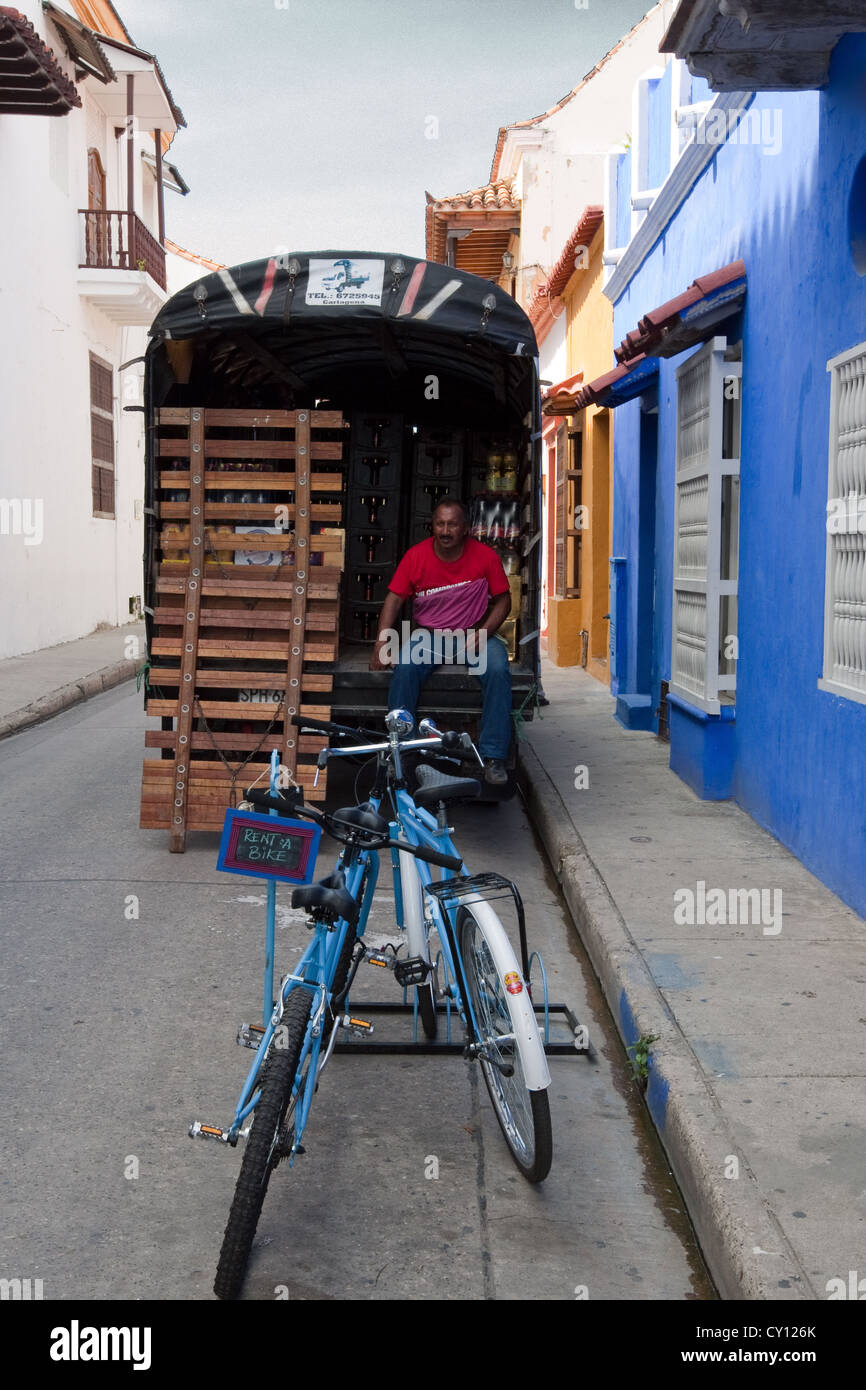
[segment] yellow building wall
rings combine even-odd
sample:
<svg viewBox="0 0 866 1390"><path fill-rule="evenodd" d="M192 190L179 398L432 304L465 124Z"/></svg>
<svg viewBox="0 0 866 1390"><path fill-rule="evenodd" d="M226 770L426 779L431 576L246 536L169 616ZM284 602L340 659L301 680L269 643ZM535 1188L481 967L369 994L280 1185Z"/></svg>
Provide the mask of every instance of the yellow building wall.
<svg viewBox="0 0 866 1390"><path fill-rule="evenodd" d="M580 597L549 600L548 655L558 665L573 665L581 663L582 647L581 630L588 632L587 670L598 679L608 684L608 578L612 523L612 479L613 459L612 412L591 406L578 415L567 417L568 430L583 427L581 504L587 508L587 524L581 537ZM562 297L567 315L567 371L570 376L582 371L584 385L611 370L613 362L613 307L602 293L604 228L598 230L589 249L585 267L577 266Z"/></svg>

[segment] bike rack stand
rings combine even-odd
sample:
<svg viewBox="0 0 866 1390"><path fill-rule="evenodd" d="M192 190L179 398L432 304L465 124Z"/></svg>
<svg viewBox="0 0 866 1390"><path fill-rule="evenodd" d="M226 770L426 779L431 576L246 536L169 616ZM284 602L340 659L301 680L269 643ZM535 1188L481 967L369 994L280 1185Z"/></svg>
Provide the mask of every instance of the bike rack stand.
<svg viewBox="0 0 866 1390"><path fill-rule="evenodd" d="M544 1050L547 1056L593 1056L587 1030L566 1004L550 1004L547 979L542 959L538 951L528 955L524 909L521 897L514 882L497 873L489 872L468 876L460 876L425 886L425 891L438 898L442 904L459 904L465 897L473 901L510 897L516 907L523 973L532 998L532 970L534 962L538 961L543 991L543 1003L532 1003L536 1016L543 1021ZM418 1039L418 1000L408 1003L405 988L403 1002L358 1000L358 1012L365 1013L413 1015L413 1039L407 1042L369 1041L336 1043L333 1051L345 1054L369 1053L403 1055L427 1054L462 1055L466 1045L452 1040L451 1017L454 1006L448 992L444 1002L437 1004L437 1016L446 1018L446 1037L442 1040ZM563 1020L570 1034L569 1040L551 1040L550 1029L552 1014ZM445 973L444 987L448 989L447 967L440 951L435 965Z"/></svg>
<svg viewBox="0 0 866 1390"><path fill-rule="evenodd" d="M536 1016L543 1021L544 1050L547 1056L593 1056L586 1029L567 1005L549 1003L547 975L539 952L528 953L524 908L518 889L512 881L494 871L468 876L458 876L425 886L425 891L437 897L444 906L449 900L456 905L465 897L475 901L509 897L513 900L517 914L521 962L531 999L533 962L538 962L543 990L543 1003L533 1005ZM358 1013L411 1015L413 1019L413 1040L405 1042L370 1040L336 1042L332 1051L343 1054L446 1055L464 1055L465 1043L452 1040L452 1013L456 1012L450 994L436 1006L437 1015L446 1019L446 1037L441 1040L418 1039L418 997L409 1004L405 987L402 1002L358 1000ZM263 1026L267 1027L274 1005L274 969L276 882L271 878L267 883ZM270 794L277 797L279 789L279 752L273 750L270 764ZM551 1040L550 1029L552 1015L562 1019L568 1029L569 1040ZM448 988L447 967L440 951L436 964L445 975L444 986Z"/></svg>

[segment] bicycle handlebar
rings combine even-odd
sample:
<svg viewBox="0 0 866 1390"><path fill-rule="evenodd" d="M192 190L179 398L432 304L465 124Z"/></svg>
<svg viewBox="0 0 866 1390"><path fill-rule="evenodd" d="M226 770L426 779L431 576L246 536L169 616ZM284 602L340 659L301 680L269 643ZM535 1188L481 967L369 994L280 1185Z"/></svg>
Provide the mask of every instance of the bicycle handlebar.
<svg viewBox="0 0 866 1390"><path fill-rule="evenodd" d="M435 865L456 871L462 867L462 860L456 856L451 856L439 851L434 850L426 846L415 846L406 841L389 839L382 847L408 851L418 858Z"/></svg>
<svg viewBox="0 0 866 1390"><path fill-rule="evenodd" d="M245 799L256 805L284 814L305 816L319 823L335 839L345 841L348 836L334 828L341 823L325 813L304 803L299 804L293 798L275 797L268 792L253 787L244 792ZM457 872L462 866L462 860L458 857L449 855L426 846L417 846L405 840L393 840L384 835L374 839L368 837L362 847L370 850L391 849L404 850L427 862ZM351 826L349 830L357 832L359 827ZM366 832L367 837L372 832Z"/></svg>
<svg viewBox="0 0 866 1390"><path fill-rule="evenodd" d="M370 753L384 751L390 746L388 738L377 731L341 725L332 721L320 720L296 714L292 716L291 722L294 726L322 734L352 739L360 746L355 750L359 753ZM467 736L451 729L440 734L413 739L401 739L398 744L401 750L427 749L433 752L437 747L450 754L465 753L474 748ZM338 756L348 754L353 750L345 749L322 749L317 760L319 768L326 766L328 758L332 753ZM368 739L376 739L376 743L367 743Z"/></svg>
<svg viewBox="0 0 866 1390"><path fill-rule="evenodd" d="M291 717L290 722L297 727L324 734L345 737L350 737L359 742L363 742L366 738L373 737L378 738L382 735L374 731L346 726L330 721L326 721L296 714Z"/></svg>

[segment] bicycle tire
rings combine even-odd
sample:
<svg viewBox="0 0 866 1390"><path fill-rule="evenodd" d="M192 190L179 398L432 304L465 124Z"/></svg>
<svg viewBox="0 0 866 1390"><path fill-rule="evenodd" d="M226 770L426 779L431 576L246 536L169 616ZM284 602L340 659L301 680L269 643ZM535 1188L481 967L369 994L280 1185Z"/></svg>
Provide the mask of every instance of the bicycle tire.
<svg viewBox="0 0 866 1390"><path fill-rule="evenodd" d="M263 1068L260 1099L254 1111L233 1201L225 1231L213 1288L219 1299L236 1299L243 1285L250 1253L271 1173L279 1161L274 1151L284 1124L314 995L307 989L298 988L292 991L286 1004L280 1027L285 1029L283 1046L272 1046Z"/></svg>
<svg viewBox="0 0 866 1390"><path fill-rule="evenodd" d="M507 1078L487 1057L478 1057L494 1110L515 1164L528 1181L539 1184L548 1175L552 1161L552 1128L547 1090L529 1090L526 1084L519 1049L513 1043L496 1046L499 1061L513 1068L513 1075ZM457 935L466 983L474 1013L489 1045L498 1032L512 1032L512 1027L503 985L484 937L483 929L470 907L462 906L458 914Z"/></svg>

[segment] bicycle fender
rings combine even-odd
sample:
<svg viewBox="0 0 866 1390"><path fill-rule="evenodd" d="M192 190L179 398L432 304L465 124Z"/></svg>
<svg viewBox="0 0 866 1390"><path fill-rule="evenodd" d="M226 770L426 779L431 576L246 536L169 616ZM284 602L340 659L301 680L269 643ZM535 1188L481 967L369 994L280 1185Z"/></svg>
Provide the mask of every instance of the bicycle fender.
<svg viewBox="0 0 866 1390"><path fill-rule="evenodd" d="M470 907L483 934L501 978L512 977L510 990L507 985L506 999L528 1089L533 1090L547 1089L551 1081L548 1065L529 992L512 945L498 916L488 902L468 895L462 901L461 906Z"/></svg>
<svg viewBox="0 0 866 1390"><path fill-rule="evenodd" d="M409 957L420 957L429 960L429 948L425 926L423 907L423 892L420 877L416 868L414 857L406 851L398 851L403 912L403 924L406 932L408 953Z"/></svg>

